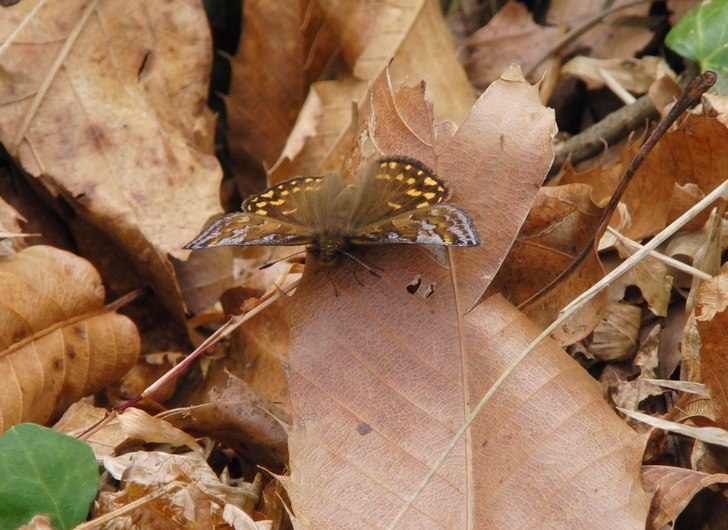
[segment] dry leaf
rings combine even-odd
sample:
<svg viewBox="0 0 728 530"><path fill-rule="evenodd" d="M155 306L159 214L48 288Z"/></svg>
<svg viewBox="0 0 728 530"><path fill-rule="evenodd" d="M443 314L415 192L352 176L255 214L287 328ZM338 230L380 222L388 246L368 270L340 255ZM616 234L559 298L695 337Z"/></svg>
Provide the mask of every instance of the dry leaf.
<svg viewBox="0 0 728 530"><path fill-rule="evenodd" d="M268 168L277 160L285 144L306 95L308 76L316 80L321 71L321 65L312 72L306 70L306 61L316 57L316 49L320 44L325 49L332 49L332 43L328 43L331 30L319 17L318 2L253 0L245 3L242 22L242 38L235 56L231 58L231 73L230 90L226 103L229 125L227 131L228 146L237 173L243 173L245 162ZM320 31L323 42L318 42L316 29ZM308 18L306 6L310 6Z"/></svg>
<svg viewBox="0 0 728 530"><path fill-rule="evenodd" d="M487 24L475 32L466 40L465 45L470 52L466 64L470 80L477 87L484 89L495 80L513 63L518 64L523 71L528 72L537 60L541 58L544 49L555 42L559 34L559 28L542 26L534 23L532 16L523 4L510 1L503 6ZM544 66L534 72L532 80L539 80L543 74Z"/></svg>
<svg viewBox="0 0 728 530"><path fill-rule="evenodd" d="M604 269L595 251L591 252L575 271L562 279L549 290L542 293L575 258L589 243L598 226L601 210L595 206L589 197L589 189L581 185L565 185L557 187L546 187L541 189L516 241L511 248L505 261L486 294L500 292L521 309L537 325L544 328L551 324L565 306L603 277ZM607 301L606 290L593 299L554 333L554 337L563 345L576 343L593 331L603 316Z"/></svg>
<svg viewBox="0 0 728 530"><path fill-rule="evenodd" d="M728 304L728 274L723 273L709 281L705 282L700 288L696 302L695 312L696 316L695 323L701 346L700 351L700 359L702 380L710 391L716 422L723 428L728 427L728 407L726 383L728 379L728 371L725 364L728 359L728 335L726 331L728 315L726 308Z"/></svg>
<svg viewBox="0 0 728 530"><path fill-rule="evenodd" d="M299 289L293 308L308 313L291 315L302 330L291 351L291 395L297 415L289 437L291 476L283 479L297 515L310 520L313 528L385 528L463 420L463 402L474 404L536 332L517 312L491 299L468 315L464 330L467 365L461 373L454 326L428 316L445 302L441 293L425 303L398 293L372 299L373 284L361 289L347 284L343 301L315 304L316 293ZM533 520L548 521L547 526L586 528L598 526L598 513L607 514L614 528L640 528L650 502L637 485L644 443L607 408L595 383L566 354L551 343L532 356L516 371L479 417L468 439L461 441L403 523L404 528L462 528L469 512L476 528L514 528ZM408 321L422 324L409 327L385 316L387 307L405 308ZM378 323L364 322L363 316L385 310ZM438 329L426 341L421 326ZM342 492L334 498L320 498L324 491ZM599 491L597 498L584 499L584 491ZM559 493L545 498L537 493L546 490ZM327 287L323 279L315 287L319 291ZM360 344L367 345L359 356Z"/></svg>
<svg viewBox="0 0 728 530"><path fill-rule="evenodd" d="M134 408L130 408L118 415L118 421L123 432L128 438L142 440L147 443L168 443L175 447L188 447L192 450L202 452L202 448L195 440L192 436L174 427L169 422L151 416L142 410Z"/></svg>
<svg viewBox="0 0 728 530"><path fill-rule="evenodd" d="M568 50L588 48L591 57L606 58L618 58L631 57L643 49L653 39L653 32L646 24L641 27L629 22L631 18L646 18L649 13L650 5L643 3L619 10L603 20L600 24L578 39L570 46ZM583 0L578 2L571 0L557 0L551 2L546 17L546 24L556 26L563 24L567 25L570 29L581 26L584 22L604 11L606 5L599 0ZM623 6L631 3L630 0L616 0L608 5L612 7Z"/></svg>
<svg viewBox="0 0 728 530"><path fill-rule="evenodd" d="M720 257L728 248L728 226L721 222L720 231L720 236L716 242L711 241L710 236L712 229L712 224L709 220L704 227L700 230L678 234L670 240L664 252L668 256L693 266L697 265L695 261L697 256L705 253L706 245L717 247L713 250L718 256L718 260L712 260L708 263L703 262L700 266L701 270L709 274L716 275L720 272ZM670 272L674 277L674 285L678 288L690 288L694 278L683 271L671 268Z"/></svg>
<svg viewBox="0 0 728 530"><path fill-rule="evenodd" d="M251 513L258 500L259 491L255 485L235 488L222 483L203 459L202 455L196 452L183 455L174 455L158 452L138 452L120 457L104 459L104 466L118 480L122 480L122 489L117 492L104 491L98 497L96 517L111 513L137 500L146 499L133 512L133 528L147 528L175 530L179 528L217 528L215 521L221 521L225 504L230 503ZM100 528L118 528L130 514L124 513Z"/></svg>
<svg viewBox="0 0 728 530"><path fill-rule="evenodd" d="M635 95L646 93L655 80L670 71L668 66L664 59L658 57L646 56L639 59L598 59L582 56L578 56L564 64L560 75L570 75L576 77L585 82L589 90L594 90L604 87L606 80L602 72L605 71L623 88Z"/></svg>
<svg viewBox="0 0 728 530"><path fill-rule="evenodd" d="M316 4L324 10L327 24L334 28L341 47L341 55L352 70L340 80L314 84L275 171L270 176L270 182L277 182L293 176L338 171L350 150L356 123L352 123L352 109L355 103L360 109L367 106L367 87L388 68L392 79L397 86L407 80L425 79L428 87L428 97L437 104L437 116L461 122L474 101L472 87L456 57L452 39L436 0L408 0L397 4L386 3L372 4L344 3ZM311 52L330 53L326 50L315 49Z"/></svg>
<svg viewBox="0 0 728 530"><path fill-rule="evenodd" d="M5 254L17 252L30 245L47 245L71 251L74 245L68 229L57 214L45 204L38 200L38 195L34 193L29 183L18 174L8 174L0 169L0 195L11 207L13 211L3 213L3 225L14 233L23 232L29 236L12 242L13 251ZM3 245L7 246L7 242L3 241ZM13 219L17 219L19 223L14 222Z"/></svg>
<svg viewBox="0 0 728 530"><path fill-rule="evenodd" d="M0 433L20 422L46 423L58 417L73 403L106 387L117 380L133 366L139 354L140 340L134 325L127 317L104 310L104 291L99 275L88 262L72 254L51 247L35 246L15 255L0 257L0 289L3 301L0 318L3 340L0 358L0 376L4 382L0 387Z"/></svg>
<svg viewBox="0 0 728 530"><path fill-rule="evenodd" d="M646 489L655 492L650 513L649 528L662 528L675 521L695 495L715 484L722 484L728 481L728 475L723 473L705 474L688 469L666 466L645 466L643 472L643 483Z"/></svg>
<svg viewBox="0 0 728 530"><path fill-rule="evenodd" d="M728 164L728 131L725 125L715 119L704 116L689 115L682 120L677 128L666 133L635 175L622 200L627 206L633 223L623 234L636 241L654 235L723 182ZM560 180L561 184L580 182L594 186L592 197L598 205L612 195L614 187L634 156L637 146L632 145L622 153L620 164L595 169L576 175L570 169ZM683 230L696 230L701 228L707 220L708 210L702 215L697 217ZM686 187L692 183L697 187Z"/></svg>
<svg viewBox="0 0 728 530"><path fill-rule="evenodd" d="M225 373L216 373L221 367L213 367L212 372L208 377L210 390L215 384L225 389L229 382L228 377L230 373L243 380L246 386L263 398L290 412L288 389L281 361L281 357L286 355L289 345L289 331L285 325L285 313L284 304L276 303L266 309L264 313L252 318L231 337L231 351L235 353L224 364ZM226 314L239 314L246 300L253 298L256 293L244 288L234 288L224 293L221 299Z"/></svg>
<svg viewBox="0 0 728 530"><path fill-rule="evenodd" d="M181 324L184 320L184 305L169 256L184 257L188 252L179 250L219 208L218 188L221 172L212 150L214 119L205 104L211 63L210 36L202 5L179 2L139 5L117 0L93 2L74 0L62 3L47 2L36 12L30 13L36 2L22 2L4 9L0 24L0 41L8 48L0 56L3 92L9 95L0 109L0 140L50 199L73 211L68 220L86 251L93 254L99 268L103 262L125 267L125 274L116 276L129 282L135 270L154 288L165 305ZM169 81L184 78L183 84Z"/></svg>
<svg viewBox="0 0 728 530"><path fill-rule="evenodd" d="M98 423L109 415L106 409L95 407L82 401L70 406L58 422L53 426L54 430L78 437L87 431L89 427ZM112 419L101 427L83 438L89 445L97 457L111 456L115 454L116 448L122 444L127 438L116 419Z"/></svg>
<svg viewBox="0 0 728 530"><path fill-rule="evenodd" d="M610 303L601 322L594 330L592 342L588 350L597 361L607 362L612 361L623 361L632 356L635 352L639 335L641 320L641 308L630 304Z"/></svg>
<svg viewBox="0 0 728 530"><path fill-rule="evenodd" d="M286 434L283 426L291 423L290 415L276 404L263 398L252 390L240 379L230 376L225 387L211 391L210 403L163 412L164 419L181 429L213 437L241 455L274 472L283 470L288 460L288 451Z"/></svg>
<svg viewBox="0 0 728 530"><path fill-rule="evenodd" d="M614 301L622 300L628 286L637 286L648 305L647 306L653 314L663 317L667 315L673 284L673 278L668 272L668 268L664 263L653 257L647 256L614 282L610 287L610 299ZM615 245L621 257L625 259L635 253L634 249L618 241Z"/></svg>

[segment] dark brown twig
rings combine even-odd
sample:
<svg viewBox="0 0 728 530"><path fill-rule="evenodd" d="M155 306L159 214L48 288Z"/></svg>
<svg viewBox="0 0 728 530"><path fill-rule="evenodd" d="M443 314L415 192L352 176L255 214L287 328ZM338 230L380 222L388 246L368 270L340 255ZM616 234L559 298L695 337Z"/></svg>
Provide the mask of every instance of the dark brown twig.
<svg viewBox="0 0 728 530"><path fill-rule="evenodd" d="M605 143L610 145L620 140L644 125L647 120L656 121L660 115L649 95L645 94L633 103L626 105L611 113L602 120L565 141L556 147L556 153L550 174L554 174L559 171L568 158L573 164L596 155L603 151ZM683 90L687 89L690 80L695 78L698 73L697 68L688 68L678 79L678 83Z"/></svg>
<svg viewBox="0 0 728 530"><path fill-rule="evenodd" d="M545 287L525 301L521 303L519 307L523 307L548 293L566 277L576 270L593 249L601 236L606 229L608 222L632 179L645 159L669 128L685 110L697 103L701 97L717 80L717 73L710 71L706 71L697 77L666 115L657 125L643 144L618 184L609 202L603 211L593 237L572 262L553 280Z"/></svg>

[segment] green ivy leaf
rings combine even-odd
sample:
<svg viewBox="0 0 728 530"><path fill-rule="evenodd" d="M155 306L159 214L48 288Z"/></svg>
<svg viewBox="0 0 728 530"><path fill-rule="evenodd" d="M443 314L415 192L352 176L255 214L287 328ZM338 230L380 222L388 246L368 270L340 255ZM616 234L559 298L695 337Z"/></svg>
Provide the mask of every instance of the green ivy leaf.
<svg viewBox="0 0 728 530"><path fill-rule="evenodd" d="M728 0L704 0L692 8L672 29L668 34L664 43L675 52L699 65L701 71L710 70L717 72L719 76L716 85L710 90L724 95L728 93Z"/></svg>
<svg viewBox="0 0 728 530"><path fill-rule="evenodd" d="M15 426L6 432L0 439L0 530L13 530L29 521L34 515L41 514L49 516L53 527L59 529L70 529L85 520L98 488L98 469L93 452L87 444L74 438L40 426L28 423Z"/></svg>

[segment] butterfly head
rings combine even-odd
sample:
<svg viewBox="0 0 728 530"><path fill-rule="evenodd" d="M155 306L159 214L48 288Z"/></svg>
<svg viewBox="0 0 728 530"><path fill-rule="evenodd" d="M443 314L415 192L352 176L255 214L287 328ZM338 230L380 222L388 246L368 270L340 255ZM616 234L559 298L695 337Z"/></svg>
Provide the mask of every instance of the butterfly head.
<svg viewBox="0 0 728 530"><path fill-rule="evenodd" d="M347 241L345 237L334 235L323 235L310 245L309 252L314 255L318 263L324 267L330 267L336 264L343 253L347 255L352 246Z"/></svg>

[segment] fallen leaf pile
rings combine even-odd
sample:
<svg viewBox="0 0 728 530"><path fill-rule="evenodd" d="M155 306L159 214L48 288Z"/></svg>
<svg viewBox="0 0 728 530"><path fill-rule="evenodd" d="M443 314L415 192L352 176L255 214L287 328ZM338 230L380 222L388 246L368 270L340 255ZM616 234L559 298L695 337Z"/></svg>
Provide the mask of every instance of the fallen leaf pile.
<svg viewBox="0 0 728 530"><path fill-rule="evenodd" d="M724 200L705 198L726 186L728 167L725 93L715 92L675 122L640 166L603 234L599 231L606 204L645 140L691 79L690 68L664 54L664 43L702 67L718 70L721 91L727 66L710 53L728 42L714 21L728 15L728 2L553 2L536 13L527 3L501 2L491 18L478 3L462 2L445 11L435 0L396 2L212 2L123 3L117 0L24 1L0 9L0 140L4 147L0 181L0 435L0 528L125 528L316 529L709 528L728 515L722 492L727 482L728 408L725 397L727 347ZM237 211L243 199L294 176L340 174L348 181L372 161L385 156L417 159L447 184L451 201L469 213L482 241L475 247L385 244L349 249L329 268L297 247L221 247L191 252L182 248L225 211ZM545 338L533 343L571 301L586 292L647 243L667 241L590 299ZM160 386L155 382L222 325L224 331L198 360ZM84 470L73 507L68 491L73 460ZM26 469L37 494L24 495L15 469ZM63 455L46 450L61 433L72 443ZM703 49L693 48L688 23L700 26Z"/></svg>

